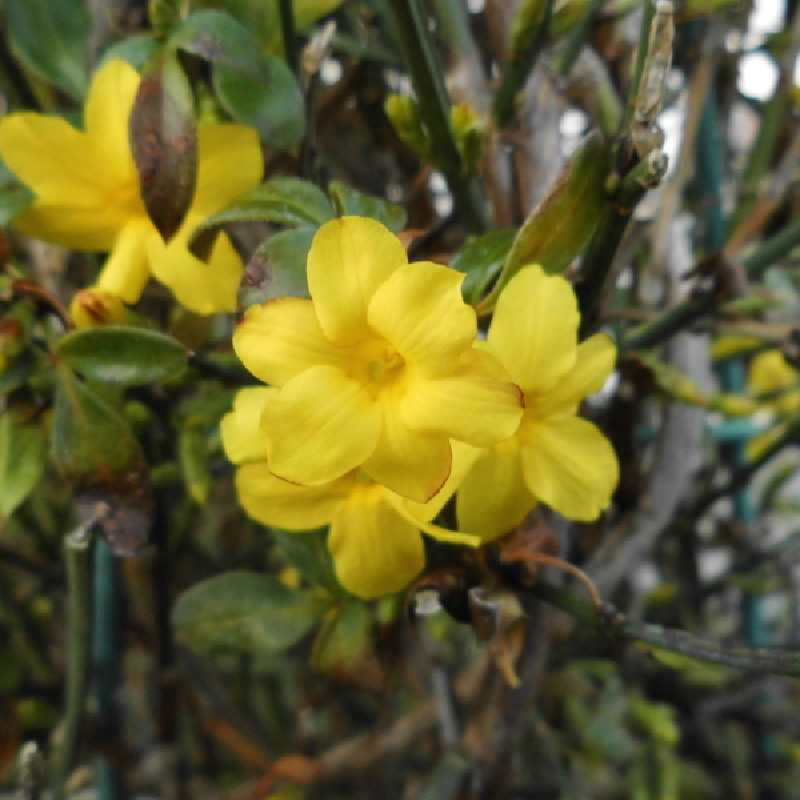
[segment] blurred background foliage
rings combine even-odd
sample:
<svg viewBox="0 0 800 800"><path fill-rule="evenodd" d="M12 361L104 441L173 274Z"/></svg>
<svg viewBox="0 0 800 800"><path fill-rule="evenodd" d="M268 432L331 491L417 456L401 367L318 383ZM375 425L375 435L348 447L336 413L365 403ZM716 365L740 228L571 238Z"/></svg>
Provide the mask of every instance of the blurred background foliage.
<svg viewBox="0 0 800 800"><path fill-rule="evenodd" d="M0 240L0 630L0 777L9 797L119 798L493 798L800 798L800 735L796 712L800 671L800 484L797 479L798 381L800 14L796 0L677 0L675 5L639 0L3 0L0 87L4 107L61 114L76 124L93 67L112 56L146 69L161 52L175 53L201 120L233 119L258 129L266 162L266 182L204 224L191 245L200 255L223 226L248 264L240 305L307 291L304 259L316 228L337 214L372 215L406 238L413 253L465 271L464 297L485 313L514 270L534 260L575 280L586 334L602 326L616 335L621 354L614 378L586 409L614 441L623 472L612 510L595 525L571 525L542 510L515 537L479 557L429 543L429 571L408 594L365 605L336 583L322 533L267 532L239 511L218 425L247 376L230 351L231 317L198 317L175 306L163 287L152 286L118 326L71 331L64 307L97 271L99 258L27 239L4 227ZM580 585L536 572L525 554L555 551L587 571L610 606L600 612L584 601ZM32 201L30 192L0 164L0 224L7 226ZM773 383L751 377L758 354L778 350L783 360Z"/></svg>

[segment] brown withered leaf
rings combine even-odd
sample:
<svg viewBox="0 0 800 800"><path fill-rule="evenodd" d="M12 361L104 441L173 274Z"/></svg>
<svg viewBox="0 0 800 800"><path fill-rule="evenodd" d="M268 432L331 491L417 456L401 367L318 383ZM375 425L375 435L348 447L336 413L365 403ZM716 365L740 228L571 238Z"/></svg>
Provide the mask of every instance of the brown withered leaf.
<svg viewBox="0 0 800 800"><path fill-rule="evenodd" d="M197 136L191 88L175 55L160 56L160 58L145 69L134 103L129 126L132 150L139 177L140 192L149 216L165 242L170 240L177 232L190 206L194 194L197 168Z"/></svg>

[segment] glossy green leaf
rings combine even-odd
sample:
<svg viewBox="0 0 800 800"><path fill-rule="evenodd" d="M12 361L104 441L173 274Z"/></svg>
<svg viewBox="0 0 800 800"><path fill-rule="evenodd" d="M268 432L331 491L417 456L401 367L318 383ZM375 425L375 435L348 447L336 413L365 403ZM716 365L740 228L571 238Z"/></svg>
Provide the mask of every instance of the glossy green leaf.
<svg viewBox="0 0 800 800"><path fill-rule="evenodd" d="M368 606L358 601L345 602L345 603L324 620L314 640L312 651L312 663L316 669L327 672L345 668L355 663L363 654L369 645L372 622L372 615Z"/></svg>
<svg viewBox="0 0 800 800"><path fill-rule="evenodd" d="M255 252L248 266L248 270L257 269L265 276L263 281L265 290L262 300L285 296L308 296L308 289L306 271L306 260L316 229L308 227L298 227L274 234L262 243Z"/></svg>
<svg viewBox="0 0 800 800"><path fill-rule="evenodd" d="M85 93L88 85L89 45L91 22L84 0L6 0L4 7L10 44L13 51L28 69L76 99L81 99Z"/></svg>
<svg viewBox="0 0 800 800"><path fill-rule="evenodd" d="M98 67L109 60L118 59L126 61L139 71L156 55L161 45L153 36L146 34L138 34L120 40L111 45L103 52Z"/></svg>
<svg viewBox="0 0 800 800"><path fill-rule="evenodd" d="M326 195L315 184L298 178L281 176L266 181L225 209L209 218L194 231L192 247L196 243L207 243L208 232L217 230L227 224L237 222L267 222L280 225L295 226L318 226L334 217L334 210Z"/></svg>
<svg viewBox="0 0 800 800"><path fill-rule="evenodd" d="M128 423L114 407L63 365L56 371L56 389L51 438L51 451L56 466L66 479L82 486L100 486L112 489L129 490L140 483L140 477L144 470L144 459L139 445Z"/></svg>
<svg viewBox="0 0 800 800"><path fill-rule="evenodd" d="M0 159L0 226L6 226L17 216L31 205L35 196L25 185L24 186Z"/></svg>
<svg viewBox="0 0 800 800"><path fill-rule="evenodd" d="M198 504L202 505L206 503L211 487L211 477L207 437L203 431L193 428L185 428L180 431L178 438L178 449L181 468L184 480L189 494Z"/></svg>
<svg viewBox="0 0 800 800"><path fill-rule="evenodd" d="M608 202L605 187L609 167L607 142L595 131L584 142L568 163L550 191L529 216L519 231L507 258L506 269L513 273L526 264L539 263L549 274L562 273L588 242L594 232L600 213Z"/></svg>
<svg viewBox="0 0 800 800"><path fill-rule="evenodd" d="M71 332L59 340L55 348L57 355L66 363L89 379L116 384L129 385L147 384L174 378L180 375L187 366L187 349L176 340L162 333L140 328L121 326L109 326Z"/></svg>
<svg viewBox="0 0 800 800"><path fill-rule="evenodd" d="M38 425L30 423L23 423L15 419L12 411L6 411L0 415L0 516L8 517L27 497L39 481L44 471L46 460L46 439L42 428Z"/></svg>
<svg viewBox="0 0 800 800"><path fill-rule="evenodd" d="M304 135L305 123L304 100L295 76L283 61L273 56L262 55L257 57L257 70L255 74L249 70L240 70L222 63L215 65L213 69L213 83L218 99L223 107L236 121L254 127L267 145L276 149L288 149L299 143Z"/></svg>
<svg viewBox="0 0 800 800"><path fill-rule="evenodd" d="M178 639L191 648L201 650L221 648L238 652L282 651L296 643L309 631L316 621L319 609L318 604L309 593L286 588L272 576L243 571L231 571L196 584L179 597L173 610L172 619Z"/></svg>
<svg viewBox="0 0 800 800"><path fill-rule="evenodd" d="M357 215L369 217L376 219L394 232L398 232L404 229L407 219L407 213L403 207L383 199L365 194L339 181L332 181L329 185L328 190L337 212L340 215Z"/></svg>
<svg viewBox="0 0 800 800"><path fill-rule="evenodd" d="M467 303L476 303L486 292L499 273L510 249L516 233L513 229L503 229L491 231L479 237L470 240L452 260L450 266L466 274L462 287L462 293Z"/></svg>

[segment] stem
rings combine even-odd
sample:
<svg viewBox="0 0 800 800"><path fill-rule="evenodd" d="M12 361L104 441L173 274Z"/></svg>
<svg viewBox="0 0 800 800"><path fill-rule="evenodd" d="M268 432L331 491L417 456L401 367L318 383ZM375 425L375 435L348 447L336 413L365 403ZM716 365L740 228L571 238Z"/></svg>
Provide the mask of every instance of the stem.
<svg viewBox="0 0 800 800"><path fill-rule="evenodd" d="M430 137L433 162L444 174L454 198L455 205L465 225L471 232L479 233L487 228L488 219L477 181L465 174L450 123L449 103L442 77L442 71L437 63L425 15L418 0L391 0L390 6L399 42L417 97L421 115Z"/></svg>
<svg viewBox="0 0 800 800"><path fill-rule="evenodd" d="M114 556L104 539L98 538L95 548L95 569L94 592L95 605L93 658L95 675L95 687L98 710L97 726L101 742L112 742L116 739L119 722L118 708L115 697L119 675L119 578L118 567ZM107 755L99 754L96 760L96 783L98 800L112 800L121 796L121 775Z"/></svg>
<svg viewBox="0 0 800 800"><path fill-rule="evenodd" d="M742 265L750 278L759 278L765 273L767 269L800 244L800 219L787 226L780 232L765 242L749 257L742 261Z"/></svg>
<svg viewBox="0 0 800 800"><path fill-rule="evenodd" d="M85 699L88 688L91 638L91 600L89 547L91 539L88 526L81 526L65 538L65 550L67 581L67 609L68 643L65 714L63 740L56 767L53 791L55 800L62 800L65 796L65 785L78 751L80 731Z"/></svg>
<svg viewBox="0 0 800 800"><path fill-rule="evenodd" d="M606 0L592 0L584 16L572 32L563 49L557 65L557 71L563 78L568 75L579 55L589 34L595 18ZM649 36L649 22L647 30ZM647 40L645 39L645 51Z"/></svg>
<svg viewBox="0 0 800 800"><path fill-rule="evenodd" d="M292 0L278 0L279 6L281 28L284 50L284 55L288 65L293 73L297 74L299 65L295 24L293 5Z"/></svg>
<svg viewBox="0 0 800 800"><path fill-rule="evenodd" d="M501 128L508 126L514 116L514 103L517 96L524 86L542 51L546 39L553 8L554 0L546 0L546 4L540 20L530 34L524 47L516 48L504 66L500 86L494 98L493 113L496 124Z"/></svg>
<svg viewBox="0 0 800 800"><path fill-rule="evenodd" d="M655 11L655 0L645 0L642 16L634 73L629 92L625 112L623 116L621 127L621 132L628 132L633 120L635 105L647 55L649 44L650 30Z"/></svg>

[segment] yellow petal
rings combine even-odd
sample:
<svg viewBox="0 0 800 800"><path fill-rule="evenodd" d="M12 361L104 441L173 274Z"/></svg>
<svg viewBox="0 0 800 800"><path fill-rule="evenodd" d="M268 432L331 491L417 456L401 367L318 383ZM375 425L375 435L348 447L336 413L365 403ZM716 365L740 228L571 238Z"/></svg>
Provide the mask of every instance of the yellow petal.
<svg viewBox="0 0 800 800"><path fill-rule="evenodd" d="M128 223L121 230L115 241L111 252L96 283L98 288L123 299L127 303L132 304L138 302L150 276L148 257L148 241L158 235L150 222L143 218Z"/></svg>
<svg viewBox="0 0 800 800"><path fill-rule="evenodd" d="M600 333L591 337L579 345L575 365L554 387L534 400L536 414L543 416L561 413L574 414L578 405L583 398L600 390L613 370L616 359L616 348L612 339L605 334Z"/></svg>
<svg viewBox="0 0 800 800"><path fill-rule="evenodd" d="M354 492L337 510L332 521L328 543L339 581L351 593L366 600L402 590L421 572L425 564L424 546L418 529L410 522L402 518L385 499L382 488L375 486L368 486Z"/></svg>
<svg viewBox="0 0 800 800"><path fill-rule="evenodd" d="M351 216L332 220L324 224L315 235L309 252L307 266L309 288L320 324L327 338L336 343L345 344L356 343L368 334L367 323L367 309L376 290L399 267L407 263L406 252L400 240L379 222L367 218Z"/></svg>
<svg viewBox="0 0 800 800"><path fill-rule="evenodd" d="M443 374L452 370L452 364L472 343L477 331L475 311L463 301L460 288L465 274L431 262L415 262L395 271L376 291L369 305L368 320L371 328L385 337L407 361L419 366L429 375Z"/></svg>
<svg viewBox="0 0 800 800"><path fill-rule="evenodd" d="M63 119L34 113L15 113L0 119L0 155L12 172L36 194L35 204L15 220L15 227L28 235L76 249L107 250L111 248L118 233L137 209L138 185L116 186L104 169L105 156L87 135L76 130Z"/></svg>
<svg viewBox="0 0 800 800"><path fill-rule="evenodd" d="M276 390L268 387L247 387L238 391L235 397L232 411L223 416L220 425L223 447L229 460L235 463L260 460L266 462L267 454L266 438L261 425L261 418L268 399L275 394Z"/></svg>
<svg viewBox="0 0 800 800"><path fill-rule="evenodd" d="M249 307L234 333L233 346L236 354L248 370L262 381L278 386L282 385L310 366L324 364L346 368L348 361L346 350L333 345L324 337L310 300L292 297L286 297L273 300L263 305Z"/></svg>
<svg viewBox="0 0 800 800"><path fill-rule="evenodd" d="M400 495L422 503L428 501L442 488L450 473L451 467L451 448L447 437L441 434L420 433L411 430L400 421L391 407L384 409L382 429L376 449L362 466L363 471L374 480Z"/></svg>
<svg viewBox="0 0 800 800"><path fill-rule="evenodd" d="M158 234L148 238L148 252L152 274L171 290L181 305L198 314L208 314L234 311L237 306L237 296L243 270L242 262L227 236L223 233L217 236L208 264L195 257L187 250L185 237L176 237L166 246Z"/></svg>
<svg viewBox="0 0 800 800"><path fill-rule="evenodd" d="M521 461L526 484L533 495L569 519L584 521L595 520L608 505L619 478L618 462L610 443L594 425L577 417L555 417L523 427Z"/></svg>
<svg viewBox="0 0 800 800"><path fill-rule="evenodd" d="M770 350L758 354L752 360L749 373L748 381L751 392L755 394L769 393L793 387L800 381L800 374L788 364L784 356L779 350Z"/></svg>
<svg viewBox="0 0 800 800"><path fill-rule="evenodd" d="M759 458L774 444L784 435L788 427L788 423L779 423L748 440L746 445L745 452L748 460L752 461Z"/></svg>
<svg viewBox="0 0 800 800"><path fill-rule="evenodd" d="M475 349L462 358L460 367L450 376L430 379L419 376L410 376L401 408L404 422L415 430L445 433L451 438L478 446L490 446L516 433L522 414L520 390L511 382L498 380L496 370L491 367L491 357Z"/></svg>
<svg viewBox="0 0 800 800"><path fill-rule="evenodd" d="M350 490L351 481L347 479L315 487L302 486L282 480L270 472L266 462L251 462L239 467L236 472L235 483L240 503L248 515L265 525L292 530L309 530L328 524Z"/></svg>
<svg viewBox="0 0 800 800"><path fill-rule="evenodd" d="M201 126L198 131L198 171L194 198L189 213L187 227L192 228L207 217L224 208L256 186L261 180L263 172L263 158L257 132L249 127L233 124L215 124Z"/></svg>
<svg viewBox="0 0 800 800"><path fill-rule="evenodd" d="M426 522L435 518L462 483L483 451L479 448L457 441L451 441L452 464L449 476L444 484L434 497L425 503L414 502L400 497L396 499L403 503L405 510L418 520Z"/></svg>
<svg viewBox="0 0 800 800"><path fill-rule="evenodd" d="M578 325L580 320L574 290L563 277L545 275L540 266L536 265L525 268L515 275L500 295L489 332L488 337L492 349L517 384L526 392L543 392L551 388L574 366L576 359Z"/></svg>
<svg viewBox="0 0 800 800"><path fill-rule="evenodd" d="M457 495L456 504L458 523L460 529L480 534L486 542L510 531L521 523L537 502L525 484L520 457L519 440L514 437L484 452L463 481Z"/></svg>
<svg viewBox="0 0 800 800"><path fill-rule="evenodd" d="M376 448L381 428L381 411L370 395L356 382L334 367L320 365L309 368L286 383L266 406L262 422L268 438L268 452L270 467L276 474L290 481L310 485L321 484L338 478L366 461Z"/></svg>
<svg viewBox="0 0 800 800"><path fill-rule="evenodd" d="M129 119L141 77L130 64L122 60L114 59L106 62L93 76L84 111L85 128L96 149L104 154L103 163L95 166L121 184L138 180L135 166L129 143Z"/></svg>

